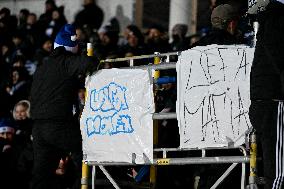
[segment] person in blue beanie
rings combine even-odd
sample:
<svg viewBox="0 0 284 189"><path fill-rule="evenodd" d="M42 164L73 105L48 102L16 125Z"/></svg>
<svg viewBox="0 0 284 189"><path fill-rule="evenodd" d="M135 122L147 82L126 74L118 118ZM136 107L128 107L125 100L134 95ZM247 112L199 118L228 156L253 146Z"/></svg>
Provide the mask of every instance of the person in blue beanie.
<svg viewBox="0 0 284 189"><path fill-rule="evenodd" d="M76 38L75 27L67 23L61 28L56 37L54 43L54 49L49 56L42 61L38 66L34 76L31 91L31 117L33 121L33 130L32 130L34 154L34 160L32 184L32 189L57 189L61 188L59 180L55 173L61 158L65 159L66 155L70 155L72 161L76 167L76 171L77 175L72 188L80 188L81 169L82 157L82 139L79 124L78 117L75 117L72 110L74 105L77 101L77 94L79 87L79 78L93 72L96 68L98 64L98 59L94 57L90 57L77 54L78 50L78 42Z"/></svg>

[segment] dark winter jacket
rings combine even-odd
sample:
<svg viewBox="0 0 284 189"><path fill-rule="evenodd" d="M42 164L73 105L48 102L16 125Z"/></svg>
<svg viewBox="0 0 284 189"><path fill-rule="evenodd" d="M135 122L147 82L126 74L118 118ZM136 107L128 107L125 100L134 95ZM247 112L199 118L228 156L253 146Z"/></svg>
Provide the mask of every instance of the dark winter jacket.
<svg viewBox="0 0 284 189"><path fill-rule="evenodd" d="M79 75L84 75L88 72L93 72L98 64L98 60L93 57L81 56L75 55L67 51L66 51L64 47L57 47L51 54L47 59L44 59L43 63L38 67L34 75L31 92L31 115L33 120L66 121L72 120L73 116L73 105L77 99L77 89L78 79Z"/></svg>
<svg viewBox="0 0 284 189"><path fill-rule="evenodd" d="M212 30L210 33L203 37L198 41L192 45L192 47L199 46L204 46L213 44L222 45L228 45L237 44L239 43L236 37L232 35L228 32L226 30L216 29L212 29Z"/></svg>
<svg viewBox="0 0 284 189"><path fill-rule="evenodd" d="M257 42L255 51L254 58L251 70L250 81L250 90L251 100L275 100L279 99L284 100L284 4L277 2L271 2L267 7L266 11L262 12L259 18L259 30L257 34Z"/></svg>

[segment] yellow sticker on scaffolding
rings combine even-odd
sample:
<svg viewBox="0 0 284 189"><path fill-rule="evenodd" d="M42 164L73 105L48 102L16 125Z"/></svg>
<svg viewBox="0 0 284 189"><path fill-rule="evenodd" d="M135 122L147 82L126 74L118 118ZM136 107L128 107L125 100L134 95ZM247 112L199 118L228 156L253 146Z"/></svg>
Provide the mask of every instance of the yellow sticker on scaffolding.
<svg viewBox="0 0 284 189"><path fill-rule="evenodd" d="M170 163L170 159L158 159L157 161L157 165L169 165Z"/></svg>

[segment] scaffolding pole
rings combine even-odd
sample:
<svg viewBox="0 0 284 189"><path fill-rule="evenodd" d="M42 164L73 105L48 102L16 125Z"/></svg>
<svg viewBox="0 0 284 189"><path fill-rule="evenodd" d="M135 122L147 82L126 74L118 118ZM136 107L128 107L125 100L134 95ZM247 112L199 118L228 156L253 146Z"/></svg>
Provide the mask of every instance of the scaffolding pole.
<svg viewBox="0 0 284 189"><path fill-rule="evenodd" d="M201 157L181 158L155 158L152 163L146 163L142 165L179 165L198 164L215 164L234 163L249 163L250 158L245 156L220 156L218 157ZM87 164L91 166L101 165L106 166L111 166L115 165L120 166L136 166L141 164L130 163L124 162L104 162L88 161Z"/></svg>

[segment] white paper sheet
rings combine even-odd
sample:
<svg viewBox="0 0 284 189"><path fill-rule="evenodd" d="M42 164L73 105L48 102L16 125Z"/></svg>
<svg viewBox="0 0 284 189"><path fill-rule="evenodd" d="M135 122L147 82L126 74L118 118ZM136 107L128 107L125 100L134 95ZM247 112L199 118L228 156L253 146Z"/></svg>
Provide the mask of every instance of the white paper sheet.
<svg viewBox="0 0 284 189"><path fill-rule="evenodd" d="M178 120L180 131L180 148L187 148L222 147L230 145L238 146L244 143L245 139L245 133L251 126L249 119L248 113L250 102L249 83L250 69L253 61L254 49L246 46L227 46L209 45L211 46L198 47L182 52L177 63L178 86L177 109Z"/></svg>
<svg viewBox="0 0 284 189"><path fill-rule="evenodd" d="M148 71L133 69L108 69L100 71L86 80L87 97L85 106L80 120L81 130L83 141L83 148L84 160L88 161L107 162L124 162L142 164L148 162L153 162L153 128L152 113L154 112L153 91L153 87L150 80Z"/></svg>

